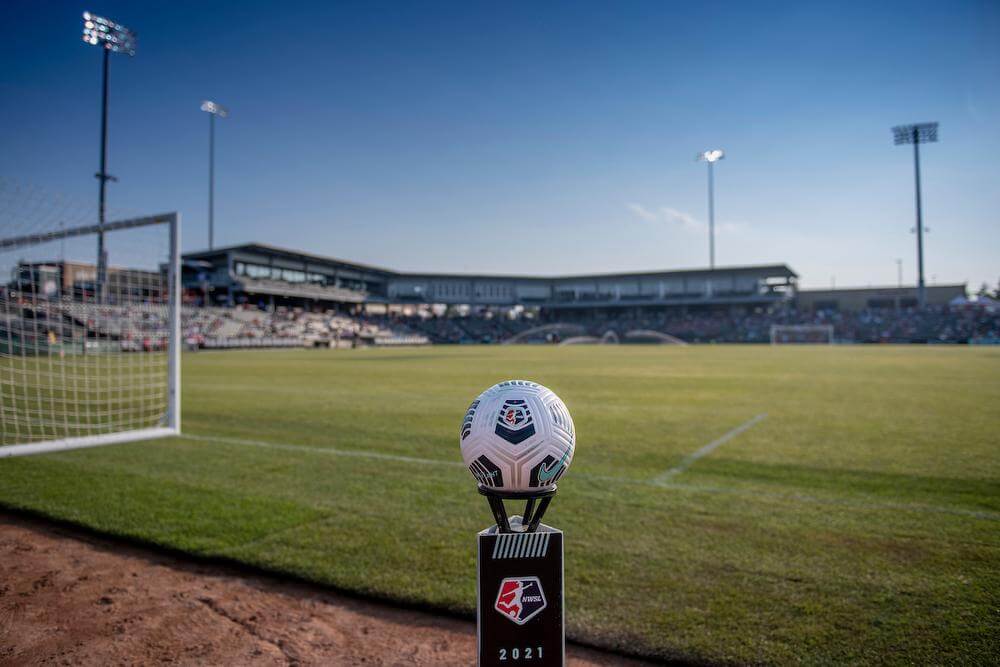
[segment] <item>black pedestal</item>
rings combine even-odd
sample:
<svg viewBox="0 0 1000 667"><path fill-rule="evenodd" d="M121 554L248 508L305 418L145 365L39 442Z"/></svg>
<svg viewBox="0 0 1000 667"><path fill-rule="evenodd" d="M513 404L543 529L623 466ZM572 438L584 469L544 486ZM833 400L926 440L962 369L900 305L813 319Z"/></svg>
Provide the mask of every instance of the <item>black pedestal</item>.
<svg viewBox="0 0 1000 667"><path fill-rule="evenodd" d="M478 664L484 667L521 665L540 666L563 666L565 661L565 626L563 602L563 532L541 523L535 532L521 532L521 517L512 517L510 522L513 532L501 532L494 526L478 534L478 592L477 596Z"/></svg>

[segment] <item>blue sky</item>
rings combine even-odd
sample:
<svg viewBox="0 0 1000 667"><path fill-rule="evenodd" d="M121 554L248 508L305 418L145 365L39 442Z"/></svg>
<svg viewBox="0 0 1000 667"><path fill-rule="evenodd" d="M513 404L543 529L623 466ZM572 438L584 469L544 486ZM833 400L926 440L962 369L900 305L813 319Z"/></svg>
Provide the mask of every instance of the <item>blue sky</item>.
<svg viewBox="0 0 1000 667"><path fill-rule="evenodd" d="M697 150L722 147L728 155L717 167L718 264L788 262L807 286L896 284L896 257L904 259L904 280L915 278L912 154L892 144L892 124L939 120L941 141L923 150L927 277L942 282L996 283L1000 274L1000 8L997 2L881 3L716 3L252 2L54 2L7 0L6 25L17 26L0 44L0 118L3 124L0 176L88 200L96 197L101 53L80 40L82 10L107 15L137 30L138 54L112 62L110 171L121 179L108 187L112 208L130 212L181 211L186 250L207 245L207 116L198 109L201 99L216 99L233 111L217 128L216 244L261 241L406 270L551 274L706 266L708 260L705 166L694 161Z"/></svg>

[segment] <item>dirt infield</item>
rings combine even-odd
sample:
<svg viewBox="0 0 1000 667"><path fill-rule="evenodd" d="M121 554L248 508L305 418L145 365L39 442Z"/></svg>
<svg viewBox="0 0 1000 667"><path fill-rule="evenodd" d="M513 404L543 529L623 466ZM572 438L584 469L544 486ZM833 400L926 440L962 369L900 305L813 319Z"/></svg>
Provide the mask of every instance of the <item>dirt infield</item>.
<svg viewBox="0 0 1000 667"><path fill-rule="evenodd" d="M62 526L0 513L0 664L193 664L469 665L475 662L475 625L469 622L347 598L321 589L264 576L244 574L230 568L187 561L182 558L105 540ZM570 665L641 664L571 645Z"/></svg>

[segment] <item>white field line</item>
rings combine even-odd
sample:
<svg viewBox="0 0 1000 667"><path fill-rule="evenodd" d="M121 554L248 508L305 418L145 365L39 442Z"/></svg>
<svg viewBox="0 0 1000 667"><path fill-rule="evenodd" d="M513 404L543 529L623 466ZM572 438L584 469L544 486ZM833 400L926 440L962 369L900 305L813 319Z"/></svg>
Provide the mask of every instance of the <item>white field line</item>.
<svg viewBox="0 0 1000 667"><path fill-rule="evenodd" d="M178 436L183 439L210 442L219 442L229 444L254 446L262 448L349 457L373 459L425 465L434 465L454 467L465 467L461 462L421 458L367 451L334 449L335 448L318 447L225 437L185 434Z"/></svg>
<svg viewBox="0 0 1000 667"><path fill-rule="evenodd" d="M656 484L664 484L677 475L683 472L700 459L707 455L726 442L750 428L767 417L767 413L761 413L727 432L718 438L708 443L683 459L677 466L666 471L652 480Z"/></svg>
<svg viewBox="0 0 1000 667"><path fill-rule="evenodd" d="M892 503L871 503L846 499L824 498L792 493L791 494L687 484L577 472L572 476L592 481L641 486L674 491L742 496L757 498L769 498L796 503L805 503L845 507L862 510L882 510L948 514L1000 522L1000 513L988 511L979 511L920 504ZM453 468L464 467L461 462L429 459L355 450L348 450L224 437L187 434L181 434L180 439L248 446L304 453L373 459ZM753 418L759 421L765 414Z"/></svg>

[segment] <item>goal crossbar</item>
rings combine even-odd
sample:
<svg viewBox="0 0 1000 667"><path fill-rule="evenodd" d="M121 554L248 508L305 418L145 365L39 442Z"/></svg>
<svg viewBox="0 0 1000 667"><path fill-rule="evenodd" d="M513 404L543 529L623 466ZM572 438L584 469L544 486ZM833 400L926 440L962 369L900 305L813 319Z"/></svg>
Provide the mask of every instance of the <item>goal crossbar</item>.
<svg viewBox="0 0 1000 667"><path fill-rule="evenodd" d="M168 213L154 216L150 216L114 221L103 224L88 225L69 229L56 230L39 234L32 234L0 239L0 250L12 250L33 245L69 238L117 231L164 223L174 225L178 217L178 213Z"/></svg>

